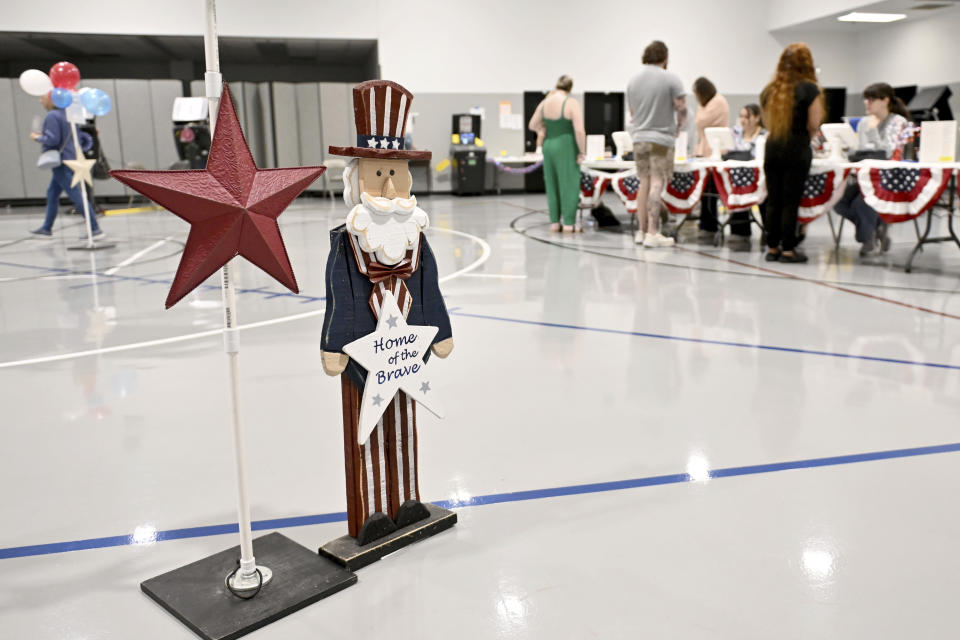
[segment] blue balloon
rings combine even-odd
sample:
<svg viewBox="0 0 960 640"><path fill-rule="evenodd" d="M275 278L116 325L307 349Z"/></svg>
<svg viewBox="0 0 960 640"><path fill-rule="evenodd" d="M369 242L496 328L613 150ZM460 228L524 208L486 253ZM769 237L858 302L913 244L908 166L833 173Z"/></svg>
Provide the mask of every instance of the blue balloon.
<svg viewBox="0 0 960 640"><path fill-rule="evenodd" d="M97 116L103 116L110 112L112 108L112 101L107 93L99 89L91 88L81 93L81 100L85 109Z"/></svg>
<svg viewBox="0 0 960 640"><path fill-rule="evenodd" d="M51 100L56 107L64 109L70 106L73 101L73 97L71 93L68 89L60 88L55 88L51 90Z"/></svg>

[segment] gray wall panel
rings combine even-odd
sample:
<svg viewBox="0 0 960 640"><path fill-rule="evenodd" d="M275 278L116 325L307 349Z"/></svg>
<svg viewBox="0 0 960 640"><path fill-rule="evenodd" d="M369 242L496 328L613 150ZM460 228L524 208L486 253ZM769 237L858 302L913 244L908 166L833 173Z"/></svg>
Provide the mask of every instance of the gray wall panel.
<svg viewBox="0 0 960 640"><path fill-rule="evenodd" d="M318 83L300 83L295 86L296 96L299 135L300 159L301 165L310 166L322 165L327 154L324 145L320 104L320 89ZM318 188L322 181L314 184L314 188Z"/></svg>
<svg viewBox="0 0 960 640"><path fill-rule="evenodd" d="M172 129L172 111L174 99L182 95L182 83L177 80L149 80L151 103L153 131L156 153L157 169L167 169L178 160Z"/></svg>
<svg viewBox="0 0 960 640"><path fill-rule="evenodd" d="M143 80L120 79L115 81L114 110L117 114L119 125L121 149L125 167L153 170L158 168L154 130L154 119L152 111L152 104L149 87L149 81Z"/></svg>
<svg viewBox="0 0 960 640"><path fill-rule="evenodd" d="M21 152L21 147L26 147L38 155L41 147L27 137L30 130L22 131L17 126L14 104L13 92L22 92L16 79L0 78L0 166L4 167L0 174L0 199L11 199L22 198L26 196L24 184L24 171L40 171L35 168L35 158L33 164L27 165Z"/></svg>
<svg viewBox="0 0 960 640"><path fill-rule="evenodd" d="M22 172L25 196L32 198L41 198L45 197L47 187L50 181L50 171L37 169L36 164L42 146L29 139L29 134L33 129L33 118L39 118L41 123L46 114L38 98L27 94L18 87L12 92L15 115L15 121L20 140L18 165L23 168Z"/></svg>
<svg viewBox="0 0 960 640"><path fill-rule="evenodd" d="M351 84L341 83L320 83L319 88L321 124L322 158L332 157L328 151L328 146L349 146L355 144L356 135L353 117ZM339 188L339 182L342 171L336 170L332 173L324 173L324 188L329 184Z"/></svg>
<svg viewBox="0 0 960 640"><path fill-rule="evenodd" d="M321 138L324 143L323 156L328 157L327 147L331 145L344 146L355 144L355 130L353 121L352 98L349 89L352 85L341 83L320 83L320 106L322 129Z"/></svg>
<svg viewBox="0 0 960 640"><path fill-rule="evenodd" d="M284 83L274 82L272 86L275 144L277 167L292 167L301 165L296 95L294 83Z"/></svg>
<svg viewBox="0 0 960 640"><path fill-rule="evenodd" d="M485 144L488 158L499 156L501 151L506 151L507 155L515 156L523 154L524 130L500 129L498 110L500 101L510 101L513 113L523 113L522 94L447 94L421 93L414 96L412 111L415 115L415 123L412 137L415 148L431 151L433 155L430 164L434 191L449 191L451 187L450 177L452 169L448 168L440 174L435 171L435 166L448 157L451 144L451 116L455 113L468 113L471 107L477 106L485 109L485 118L481 123L481 137ZM499 184L502 189L523 189L523 176L500 173ZM422 169L414 172L415 189L425 190L425 177ZM492 188L495 167L488 165L486 173L486 188Z"/></svg>
<svg viewBox="0 0 960 640"><path fill-rule="evenodd" d="M277 168L276 157L273 106L269 82L257 83L257 101L261 110L259 116L262 133L263 146L262 155L264 160L264 164L258 165L265 168Z"/></svg>

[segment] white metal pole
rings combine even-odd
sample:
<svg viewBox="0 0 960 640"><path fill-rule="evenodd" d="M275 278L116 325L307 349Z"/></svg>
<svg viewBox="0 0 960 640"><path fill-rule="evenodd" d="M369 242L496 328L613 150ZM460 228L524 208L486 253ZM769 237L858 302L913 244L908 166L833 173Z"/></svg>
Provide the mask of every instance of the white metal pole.
<svg viewBox="0 0 960 640"><path fill-rule="evenodd" d="M82 206L86 229L88 248L94 245L92 234L92 224L90 216L96 213L89 210L89 206L85 180L80 180L80 184L83 206ZM75 152L75 159L79 160L83 157L75 122L70 122Z"/></svg>
<svg viewBox="0 0 960 640"><path fill-rule="evenodd" d="M233 431L235 448L238 496L238 513L241 555L239 568L230 581L230 586L237 591L247 591L257 589L260 584L265 584L273 575L266 567L257 567L253 553L252 532L246 474L245 451L239 383L239 366L238 362L239 340L236 318L236 297L230 262L221 268L223 306L224 310L224 347L228 358L230 373ZM216 23L215 0L205 0L206 27L204 35L206 66L205 81L206 95L209 101L209 111L211 138L213 137L222 89L222 78L220 71ZM259 568L260 576L256 575Z"/></svg>

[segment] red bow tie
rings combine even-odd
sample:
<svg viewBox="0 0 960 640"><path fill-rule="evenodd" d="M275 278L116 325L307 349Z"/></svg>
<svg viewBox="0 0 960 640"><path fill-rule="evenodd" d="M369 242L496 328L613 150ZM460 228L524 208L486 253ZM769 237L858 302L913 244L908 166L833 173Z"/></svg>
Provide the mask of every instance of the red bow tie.
<svg viewBox="0 0 960 640"><path fill-rule="evenodd" d="M412 275L414 270L412 262L409 258L405 258L395 265L391 266L386 266L375 261L371 261L367 268L369 280L375 284L385 280L392 276L405 280Z"/></svg>

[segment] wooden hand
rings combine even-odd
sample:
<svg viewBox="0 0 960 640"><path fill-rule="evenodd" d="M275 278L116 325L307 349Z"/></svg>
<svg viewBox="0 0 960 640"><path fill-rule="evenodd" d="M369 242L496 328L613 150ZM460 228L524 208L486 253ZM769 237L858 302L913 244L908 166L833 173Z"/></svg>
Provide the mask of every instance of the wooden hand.
<svg viewBox="0 0 960 640"><path fill-rule="evenodd" d="M324 372L330 376L335 376L341 374L345 369L349 360L349 356L346 353L321 351L321 361Z"/></svg>
<svg viewBox="0 0 960 640"><path fill-rule="evenodd" d="M451 337L436 343L432 345L432 351L437 357L444 358L448 357L454 348L453 338Z"/></svg>

